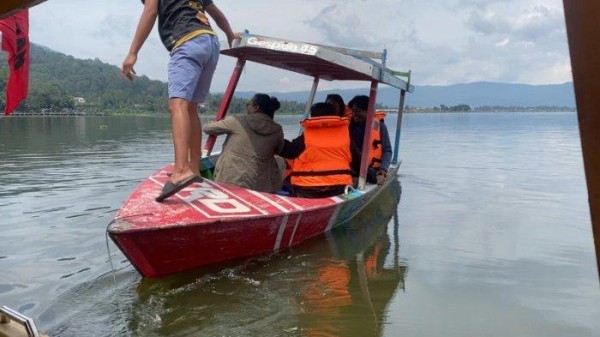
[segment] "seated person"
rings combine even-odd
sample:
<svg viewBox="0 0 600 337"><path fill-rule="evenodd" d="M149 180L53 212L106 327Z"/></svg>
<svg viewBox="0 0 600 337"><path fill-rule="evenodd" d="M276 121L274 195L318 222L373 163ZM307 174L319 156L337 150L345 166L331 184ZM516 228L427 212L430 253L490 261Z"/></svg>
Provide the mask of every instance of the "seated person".
<svg viewBox="0 0 600 337"><path fill-rule="evenodd" d="M256 94L246 104L246 115L229 116L222 120L208 123L204 126L204 132L210 135L227 135L220 155L215 166L215 181L232 184L261 192L276 193L281 188L282 178L277 163L273 155L283 140L283 131L281 125L273 121L274 114L280 107L280 103L275 97L271 97L265 94Z"/></svg>
<svg viewBox="0 0 600 337"><path fill-rule="evenodd" d="M345 187L352 184L350 165L351 161L350 138L348 130L349 120L336 115L331 105L327 103L316 103L311 108L311 118L307 119L302 122L304 133L292 141L285 140L279 154L282 158L293 159L293 161L287 160L291 165L291 175L292 194L299 197L312 198L322 198L334 196L344 193Z"/></svg>
<svg viewBox="0 0 600 337"><path fill-rule="evenodd" d="M371 137L368 166L367 179L367 183L376 183L380 185L384 183L387 177L387 173L392 157L392 148L387 128L383 121L385 113L375 113L375 117ZM352 113L352 120L350 124L350 134L352 146L355 151L362 152L362 148L366 124L369 96L359 95L353 98L349 103ZM361 156L353 156L352 168L353 170L353 175L358 176L360 169L360 164Z"/></svg>
<svg viewBox="0 0 600 337"><path fill-rule="evenodd" d="M346 117L351 118L351 110L346 106L342 97L338 94L328 94L326 97L325 103L329 103L330 104L334 107L334 111L335 115L337 115L341 117Z"/></svg>

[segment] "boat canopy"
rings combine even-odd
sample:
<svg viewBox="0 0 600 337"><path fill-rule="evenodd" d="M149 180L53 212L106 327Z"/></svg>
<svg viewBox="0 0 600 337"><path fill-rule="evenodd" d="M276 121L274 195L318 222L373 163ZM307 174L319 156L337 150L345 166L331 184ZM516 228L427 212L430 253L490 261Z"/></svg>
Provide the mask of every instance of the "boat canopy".
<svg viewBox="0 0 600 337"><path fill-rule="evenodd" d="M413 92L414 88L410 83L411 72L402 72L394 71L386 67L387 52L385 48L381 53L336 47L257 35L245 31L242 37L233 41L232 47L220 50L222 54L236 58L237 62L222 100L217 111L216 120L224 118L246 61L249 61L313 77L313 85L307 101L304 118L308 118L311 106L320 80L343 80L366 81L370 82L369 101L366 123L365 133L362 148L362 153L369 153L370 147L371 132L373 127L375 102L377 89L379 83L387 84L400 90L400 95L396 127L396 135L394 145L393 163L397 162L399 147L402 114L406 92ZM368 164L368 156L361 156L360 172L358 182L358 188L362 190L365 186ZM207 140L202 153L203 157L207 157L211 152L216 140L216 136L210 135Z"/></svg>
<svg viewBox="0 0 600 337"><path fill-rule="evenodd" d="M410 83L410 72L404 73L393 71L385 67L385 60L386 52L379 53L335 47L250 34L246 32L241 39L234 41L232 48L221 50L222 54L306 75L317 78L331 81L338 80L375 81L389 85L405 91L411 92L415 89ZM407 80L401 79L398 75L407 77ZM380 58L380 62L373 60Z"/></svg>

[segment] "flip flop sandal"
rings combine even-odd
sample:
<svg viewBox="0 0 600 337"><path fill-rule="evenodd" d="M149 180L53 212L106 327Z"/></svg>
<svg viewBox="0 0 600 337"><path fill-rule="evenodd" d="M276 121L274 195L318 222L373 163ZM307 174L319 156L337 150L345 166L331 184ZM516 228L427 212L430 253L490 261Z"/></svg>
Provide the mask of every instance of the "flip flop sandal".
<svg viewBox="0 0 600 337"><path fill-rule="evenodd" d="M161 194L155 199L157 202L161 202L170 197L174 195L183 189L191 185L196 182L201 182L204 180L200 176L196 175L192 175L177 182L173 184L171 181L167 181L163 187Z"/></svg>

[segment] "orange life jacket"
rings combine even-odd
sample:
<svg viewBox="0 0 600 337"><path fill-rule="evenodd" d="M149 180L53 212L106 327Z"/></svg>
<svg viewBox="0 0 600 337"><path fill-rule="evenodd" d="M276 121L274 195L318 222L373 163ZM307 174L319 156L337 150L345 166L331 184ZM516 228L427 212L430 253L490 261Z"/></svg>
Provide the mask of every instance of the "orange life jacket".
<svg viewBox="0 0 600 337"><path fill-rule="evenodd" d="M378 169L381 167L382 157L383 154L380 128L380 124L386 116L386 113L382 111L376 111L374 117L373 128L371 132L371 147L369 153L369 166L373 168Z"/></svg>
<svg viewBox="0 0 600 337"><path fill-rule="evenodd" d="M302 330L303 335L309 337L335 337L340 336L340 326L335 322L341 322L340 318L344 318L346 309L352 306L353 301L350 289L351 271L347 261L340 259L327 259L324 264L319 267L316 277L308 283L306 289L302 291L300 304L303 312L313 317Z"/></svg>
<svg viewBox="0 0 600 337"><path fill-rule="evenodd" d="M369 280L370 279L379 279L382 273L378 265L378 261L380 253L381 245L379 241L377 241L374 247L373 253L365 258L364 264L365 272Z"/></svg>
<svg viewBox="0 0 600 337"><path fill-rule="evenodd" d="M350 168L351 158L349 129L349 120L346 118L330 116L324 116L308 119L303 121L305 149L299 157L294 160L291 176L291 184L304 187L340 185L352 185L352 180Z"/></svg>

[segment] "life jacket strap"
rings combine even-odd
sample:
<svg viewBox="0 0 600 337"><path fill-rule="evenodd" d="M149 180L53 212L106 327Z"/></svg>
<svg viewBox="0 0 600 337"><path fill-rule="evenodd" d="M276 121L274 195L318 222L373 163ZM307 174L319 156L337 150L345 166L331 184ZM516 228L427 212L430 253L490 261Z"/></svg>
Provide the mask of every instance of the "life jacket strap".
<svg viewBox="0 0 600 337"><path fill-rule="evenodd" d="M352 174L350 170L345 169L343 170L336 170L314 171L294 171L290 174L293 176L318 176L337 175L348 174L348 175Z"/></svg>

